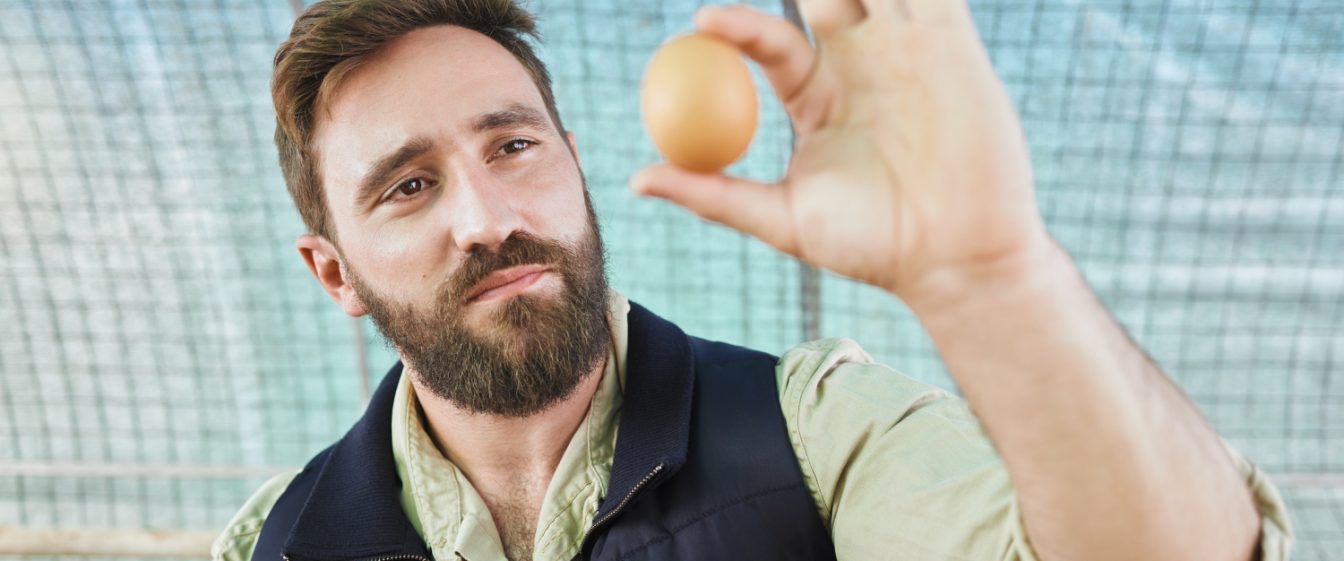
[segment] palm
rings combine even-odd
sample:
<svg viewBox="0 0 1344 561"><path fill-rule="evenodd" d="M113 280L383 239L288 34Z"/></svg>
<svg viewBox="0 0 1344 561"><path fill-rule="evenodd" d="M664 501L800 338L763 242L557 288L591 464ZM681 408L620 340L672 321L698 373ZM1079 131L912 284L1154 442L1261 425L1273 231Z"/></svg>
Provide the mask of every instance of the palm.
<svg viewBox="0 0 1344 561"><path fill-rule="evenodd" d="M818 45L815 52L798 33L765 26L765 15L738 9L735 14L701 19L701 26L724 36L761 62L793 121L799 138L786 177L775 185L759 185L737 180L718 180L719 197L705 197L718 208L696 203L694 187L670 185L692 210L753 235L814 265L901 293L939 270L968 267L1017 252L1040 240L1043 232L1033 199L1029 162L1015 113L994 74L964 6L953 1L925 19L905 17L903 12L871 13L847 25L823 20L813 23ZM788 25L775 19L769 25Z"/></svg>

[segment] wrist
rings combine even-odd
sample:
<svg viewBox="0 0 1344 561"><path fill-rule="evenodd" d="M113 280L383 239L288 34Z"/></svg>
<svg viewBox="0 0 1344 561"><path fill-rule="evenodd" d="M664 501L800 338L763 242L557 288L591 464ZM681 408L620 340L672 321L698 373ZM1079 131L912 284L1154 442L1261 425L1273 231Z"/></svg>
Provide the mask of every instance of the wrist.
<svg viewBox="0 0 1344 561"><path fill-rule="evenodd" d="M1029 298L1048 298L1057 291L1061 281L1068 282L1079 275L1066 251L1046 234L1038 242L1027 245L1016 251L969 265L939 269L928 273L899 293L893 292L927 325L946 318L954 318L999 304L1010 304Z"/></svg>

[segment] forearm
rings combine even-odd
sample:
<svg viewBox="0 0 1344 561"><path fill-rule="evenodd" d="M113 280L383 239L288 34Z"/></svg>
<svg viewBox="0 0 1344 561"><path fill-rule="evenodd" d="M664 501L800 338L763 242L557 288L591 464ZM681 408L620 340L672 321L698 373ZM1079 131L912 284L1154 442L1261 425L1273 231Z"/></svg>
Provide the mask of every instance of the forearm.
<svg viewBox="0 0 1344 561"><path fill-rule="evenodd" d="M1041 560L1088 559L1250 559L1260 527L1250 493L1216 435L1189 401L1129 337L1095 297L1064 251L1052 243L1027 257L1001 262L971 278L964 275L931 278L916 298L906 298L930 334L949 369L1004 460L1016 488L1028 534Z"/></svg>

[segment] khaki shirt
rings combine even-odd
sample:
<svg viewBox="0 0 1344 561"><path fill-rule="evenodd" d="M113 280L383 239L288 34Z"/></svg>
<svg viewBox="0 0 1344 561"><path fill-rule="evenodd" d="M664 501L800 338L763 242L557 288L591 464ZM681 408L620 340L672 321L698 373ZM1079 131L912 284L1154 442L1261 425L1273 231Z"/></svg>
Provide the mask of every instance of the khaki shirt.
<svg viewBox="0 0 1344 561"><path fill-rule="evenodd" d="M799 465L841 559L1035 561L1006 469L964 401L875 362L852 340L838 338L802 343L783 354L776 368L780 403ZM404 374L396 391L392 424L393 455L403 484L401 502L407 516L437 559L494 560L506 559L490 511L462 472L438 451L422 423L413 389ZM586 416L566 448L541 507L534 544L535 561L569 561L576 556L609 482L624 384L629 301L612 290L608 317L613 343L604 374ZM266 514L299 470L270 479L244 505L213 545L212 558L223 561L249 561ZM1262 518L1262 560L1286 561L1293 536L1283 502L1264 474L1229 446L1229 450L1255 496Z"/></svg>

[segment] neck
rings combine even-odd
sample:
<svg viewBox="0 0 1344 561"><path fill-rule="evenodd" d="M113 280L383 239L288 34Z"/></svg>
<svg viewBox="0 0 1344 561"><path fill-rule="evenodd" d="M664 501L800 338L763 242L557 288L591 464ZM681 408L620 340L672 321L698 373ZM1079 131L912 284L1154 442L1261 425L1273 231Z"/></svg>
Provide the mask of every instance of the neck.
<svg viewBox="0 0 1344 561"><path fill-rule="evenodd" d="M452 402L435 395L419 383L417 374L410 377L430 435L442 453L454 463L476 486L493 481L522 479L548 482L570 441L583 420L602 377L608 358L604 358L597 366L583 377L571 395L536 414L521 418L497 416L463 410Z"/></svg>

